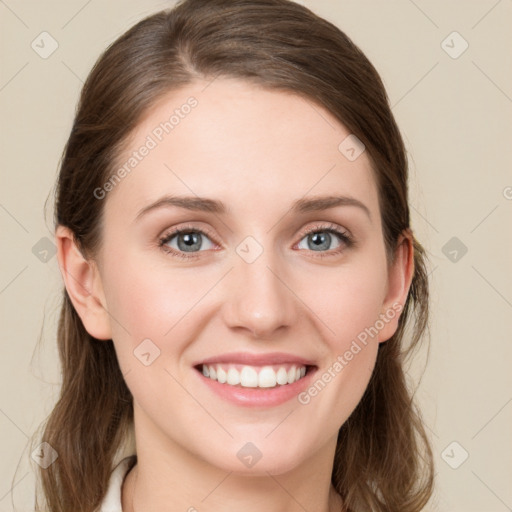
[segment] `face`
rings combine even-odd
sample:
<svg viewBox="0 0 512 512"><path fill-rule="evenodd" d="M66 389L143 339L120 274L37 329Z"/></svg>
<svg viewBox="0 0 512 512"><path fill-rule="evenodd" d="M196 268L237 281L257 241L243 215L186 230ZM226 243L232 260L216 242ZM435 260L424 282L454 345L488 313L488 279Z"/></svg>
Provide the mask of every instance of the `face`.
<svg viewBox="0 0 512 512"><path fill-rule="evenodd" d="M157 103L139 124L115 169L126 169L97 193L105 203L102 246L97 261L114 345L125 380L134 398L137 438L161 450L184 450L201 461L229 471L260 473L288 471L335 444L338 431L360 401L374 368L379 342L389 338L396 326L397 308L389 304L390 274L386 259L376 185L366 152L350 161L338 146L351 133L324 108L290 93L266 90L239 80L218 79L208 86L202 81L171 93ZM324 197L345 199L314 202ZM253 468L250 461L261 456Z"/></svg>

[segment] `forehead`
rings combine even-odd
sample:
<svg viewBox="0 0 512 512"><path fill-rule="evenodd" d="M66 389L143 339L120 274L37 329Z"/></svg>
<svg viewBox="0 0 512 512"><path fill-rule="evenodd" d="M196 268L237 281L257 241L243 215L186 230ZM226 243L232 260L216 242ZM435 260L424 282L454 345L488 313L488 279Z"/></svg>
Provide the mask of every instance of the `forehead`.
<svg viewBox="0 0 512 512"><path fill-rule="evenodd" d="M343 150L351 139L350 131L327 110L311 100L286 91L266 89L241 80L219 78L211 82L196 82L164 96L149 110L134 131L127 146L119 157L114 174L122 175L108 191L106 210L114 210L133 218L139 209L165 194L183 194L217 198L227 204L232 211L252 211L274 213L302 197L312 195L341 194L356 197L372 210L378 208L377 192L367 152L350 161Z"/></svg>

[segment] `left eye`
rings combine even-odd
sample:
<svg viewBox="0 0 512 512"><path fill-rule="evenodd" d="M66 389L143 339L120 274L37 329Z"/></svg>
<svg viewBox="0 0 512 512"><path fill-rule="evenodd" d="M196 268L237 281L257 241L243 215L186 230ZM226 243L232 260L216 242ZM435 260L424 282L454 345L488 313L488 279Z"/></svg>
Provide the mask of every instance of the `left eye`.
<svg viewBox="0 0 512 512"><path fill-rule="evenodd" d="M330 247L332 242L338 238L338 244L340 239L344 239L346 238L344 234L334 229L328 228L322 228L311 232L306 235L301 241L298 245L299 248L306 249L314 251L318 251L325 250L335 249L338 247ZM306 247L300 245L304 239L307 245ZM311 241L310 245L307 243ZM331 235L335 235L334 237Z"/></svg>

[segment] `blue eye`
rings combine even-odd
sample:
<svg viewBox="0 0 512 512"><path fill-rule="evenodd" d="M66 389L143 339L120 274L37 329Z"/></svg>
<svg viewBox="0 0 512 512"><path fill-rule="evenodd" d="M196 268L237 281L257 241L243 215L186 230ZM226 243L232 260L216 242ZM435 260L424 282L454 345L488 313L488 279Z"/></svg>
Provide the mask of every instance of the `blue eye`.
<svg viewBox="0 0 512 512"><path fill-rule="evenodd" d="M196 228L179 229L179 227L159 240L159 246L165 251L174 256L185 258L194 258L194 255L188 255L185 253L194 253L203 247L202 238L206 237L208 240L208 234L203 230ZM178 245L177 247L171 247L170 244L175 237Z"/></svg>
<svg viewBox="0 0 512 512"><path fill-rule="evenodd" d="M351 247L356 244L350 235L333 224L325 226L321 225L317 225L307 230L302 235L302 237L297 247L301 249L306 249L313 253L313 257L320 257L337 256L346 249ZM167 253L173 256L185 259L197 258L204 248L203 239L207 239L210 246L205 249L211 249L216 245L211 242L212 237L208 232L192 226L188 226L182 229L178 228L163 236L159 241L159 247ZM338 239L339 245L333 249L329 249L333 240L333 234ZM303 240L307 240L307 247L300 246ZM177 246L174 243L176 240Z"/></svg>
<svg viewBox="0 0 512 512"><path fill-rule="evenodd" d="M308 229L299 243L297 247L304 249L307 249L318 254L313 255L323 258L330 256L336 256L341 253L345 249L354 245L353 239L347 232L343 231L332 223L331 225L325 226L319 225ZM338 239L339 245L333 249L335 252L330 251L333 240L333 236ZM306 247L301 247L302 240L306 240Z"/></svg>
<svg viewBox="0 0 512 512"><path fill-rule="evenodd" d="M326 227L317 226L308 230L306 236L300 241L305 240L312 243L305 247L301 247L316 252L326 252L321 249L329 249L332 241L333 241L333 234L337 238L340 244L338 247L343 246L348 247L352 245L351 237L346 233L332 226ZM341 250L337 250L334 254L338 254ZM321 254L322 257L326 255ZM299 243L299 248L301 248Z"/></svg>

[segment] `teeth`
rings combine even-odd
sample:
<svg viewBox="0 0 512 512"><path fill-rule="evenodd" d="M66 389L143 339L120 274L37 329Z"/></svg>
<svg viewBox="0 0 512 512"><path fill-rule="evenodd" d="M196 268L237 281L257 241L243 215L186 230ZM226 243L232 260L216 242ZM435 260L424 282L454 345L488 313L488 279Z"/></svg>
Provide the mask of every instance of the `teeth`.
<svg viewBox="0 0 512 512"><path fill-rule="evenodd" d="M230 385L238 385L240 382L240 376L239 372L235 369L231 367L228 371L227 378L227 383Z"/></svg>
<svg viewBox="0 0 512 512"><path fill-rule="evenodd" d="M258 378L258 387L275 387L277 382L276 372L270 366L264 366L260 371Z"/></svg>
<svg viewBox="0 0 512 512"><path fill-rule="evenodd" d="M245 365L240 373L240 385L243 387L258 387L258 376L257 371L253 368Z"/></svg>
<svg viewBox="0 0 512 512"><path fill-rule="evenodd" d="M276 375L276 380L278 385L283 385L288 383L287 376L287 372L285 368L281 367L278 371ZM305 372L305 367L304 369L304 374Z"/></svg>
<svg viewBox="0 0 512 512"><path fill-rule="evenodd" d="M277 372L274 367L270 366L259 367L243 366L240 371L231 365L216 365L202 365L202 372L204 376L222 383L234 386L268 388L274 387L280 385L292 384L305 376L307 367L291 365L288 370L284 366L278 367Z"/></svg>
<svg viewBox="0 0 512 512"><path fill-rule="evenodd" d="M227 380L227 375L223 368L221 367L217 367L217 378L218 382L223 383L225 383Z"/></svg>

